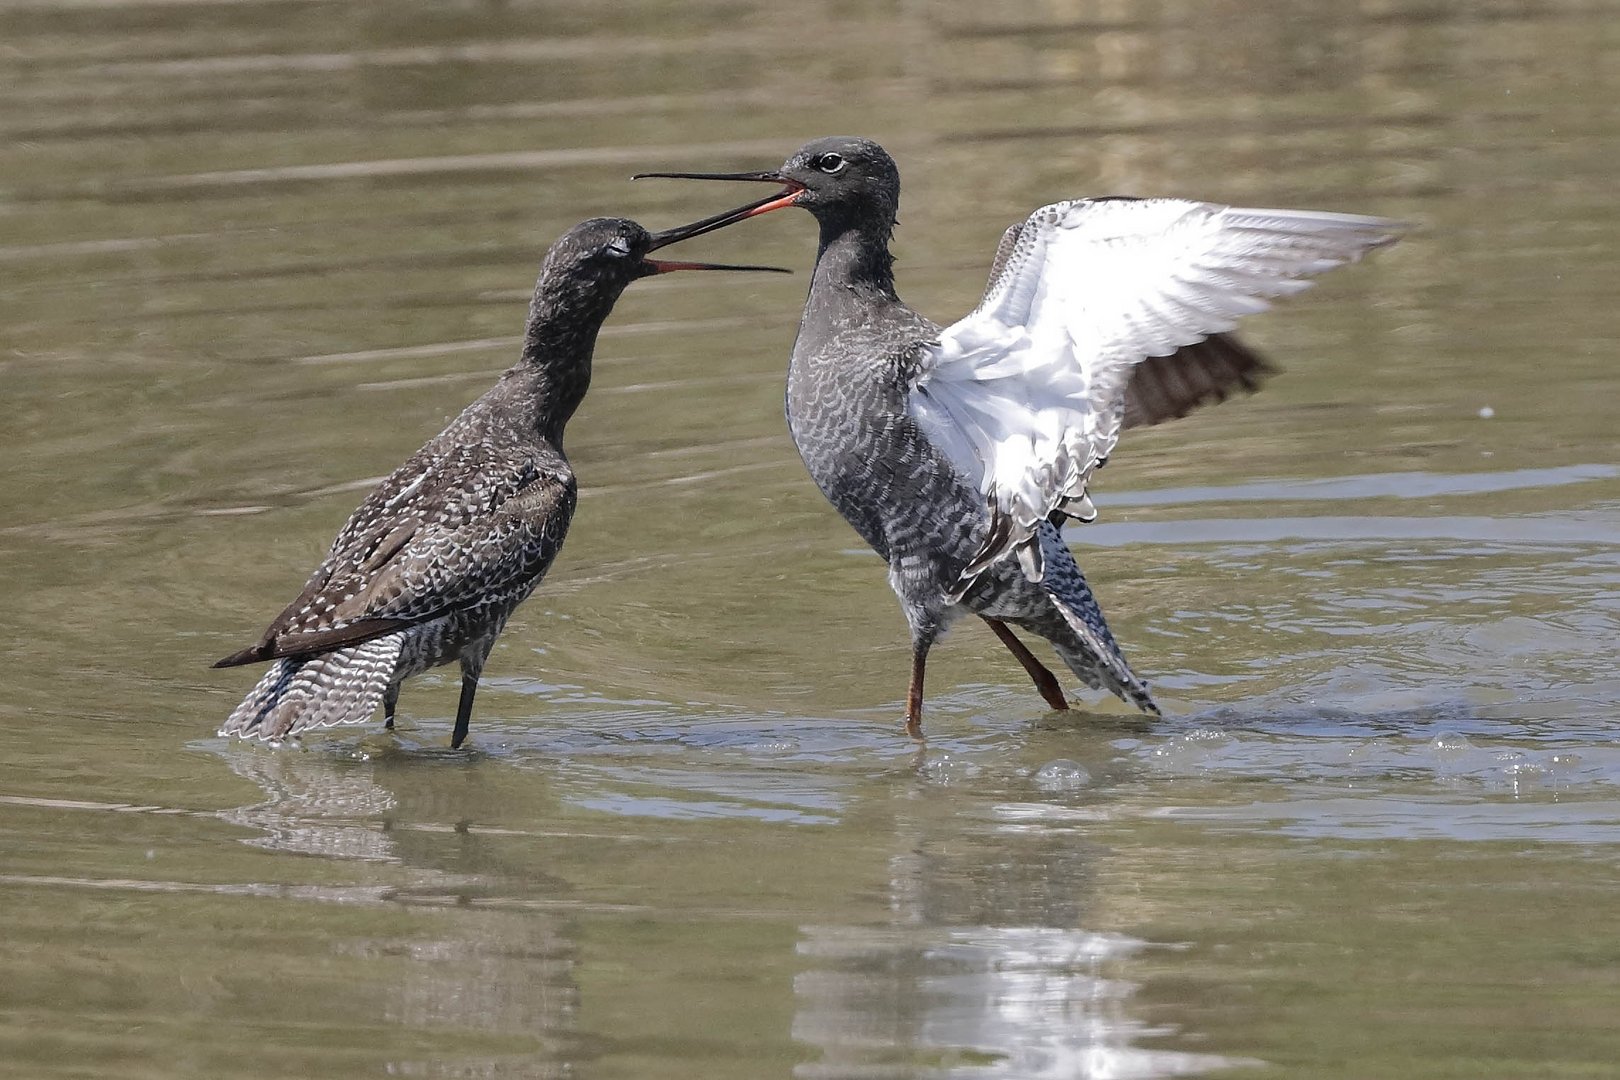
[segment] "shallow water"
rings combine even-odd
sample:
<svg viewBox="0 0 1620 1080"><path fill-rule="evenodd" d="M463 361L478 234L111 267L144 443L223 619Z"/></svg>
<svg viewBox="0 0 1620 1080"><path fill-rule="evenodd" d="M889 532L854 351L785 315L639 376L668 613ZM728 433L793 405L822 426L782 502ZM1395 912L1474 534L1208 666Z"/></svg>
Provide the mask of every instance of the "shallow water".
<svg viewBox="0 0 1620 1080"><path fill-rule="evenodd" d="M988 1077L1599 1077L1620 1061L1620 674L1620 479L1613 189L1620 124L1620 14L1611 3L1224 3L340 5L320 0L24 0L0 10L0 454L0 559L9 581L0 700L0 1076ZM509 363L540 252L568 224L608 212L664 227L727 206L736 192L625 179L636 169L766 167L809 136L859 130L893 149L907 180L897 249L906 297L940 319L971 306L999 230L1039 203L1083 193L1155 193L1388 214L1419 225L1410 239L1245 328L1286 371L1258 395L1128 439L1097 492L1102 520L1071 535L1117 632L1170 713L1152 720L1090 695L1079 712L1049 714L990 635L965 624L934 654L924 749L899 735L907 642L883 571L805 478L781 422L781 377L813 247L809 220L784 213L691 245L692 256L790 264L795 279L660 279L631 289L602 336L593 391L568 434L584 492L567 548L491 657L468 754L445 751L456 681L442 671L407 687L398 736L358 728L275 751L210 735L253 676L206 669L280 610L360 496Z"/></svg>

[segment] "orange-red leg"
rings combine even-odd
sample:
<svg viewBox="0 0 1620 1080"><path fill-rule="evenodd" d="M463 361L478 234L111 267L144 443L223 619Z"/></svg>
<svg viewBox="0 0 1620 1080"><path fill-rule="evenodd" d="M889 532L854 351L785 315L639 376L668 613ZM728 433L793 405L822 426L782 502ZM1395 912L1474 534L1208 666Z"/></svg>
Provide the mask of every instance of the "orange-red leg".
<svg viewBox="0 0 1620 1080"><path fill-rule="evenodd" d="M919 647L914 645L911 679L906 699L906 732L912 738L919 741L923 740L922 727L922 709L924 674L928 648L926 644Z"/></svg>
<svg viewBox="0 0 1620 1080"><path fill-rule="evenodd" d="M1031 678L1036 688L1053 711L1067 711L1069 707L1058 680L1051 671L1042 664L1002 621L985 616L981 616L998 638L1015 656Z"/></svg>

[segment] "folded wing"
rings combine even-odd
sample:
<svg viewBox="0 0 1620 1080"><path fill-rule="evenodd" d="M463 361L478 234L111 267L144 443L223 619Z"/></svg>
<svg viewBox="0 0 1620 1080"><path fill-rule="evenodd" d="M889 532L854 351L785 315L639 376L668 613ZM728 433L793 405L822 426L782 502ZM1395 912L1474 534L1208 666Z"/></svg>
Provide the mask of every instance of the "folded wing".
<svg viewBox="0 0 1620 1080"><path fill-rule="evenodd" d="M399 468L355 511L301 594L273 622L257 644L216 662L217 667L316 653L363 642L499 596L524 590L542 573L562 544L576 499L572 474L506 460L490 460L484 447L471 444L447 454L421 452Z"/></svg>
<svg viewBox="0 0 1620 1080"><path fill-rule="evenodd" d="M994 518L989 540L963 573L962 588L987 566L1015 551L1030 578L1039 580L1041 567L1035 529L1056 510L1087 521L1094 515L1085 491L1091 474L1113 449L1122 426L1164 420L1263 374L1267 365L1224 336L1241 316L1266 310L1271 299L1304 290L1312 277L1397 240L1403 226L1385 219L1320 212L1237 208L1180 200L1111 198L1068 201L1043 207L1005 236L981 306L924 347L910 408L931 439L984 494ZM1133 387L1133 374L1148 361L1150 378Z"/></svg>

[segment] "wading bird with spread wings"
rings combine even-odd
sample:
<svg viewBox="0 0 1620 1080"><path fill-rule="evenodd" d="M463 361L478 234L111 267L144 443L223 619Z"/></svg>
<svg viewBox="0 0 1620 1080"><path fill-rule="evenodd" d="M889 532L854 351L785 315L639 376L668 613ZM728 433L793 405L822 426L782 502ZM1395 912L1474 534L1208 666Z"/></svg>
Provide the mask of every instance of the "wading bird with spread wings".
<svg viewBox="0 0 1620 1080"><path fill-rule="evenodd" d="M784 190L712 220L725 225L793 205L810 211L821 228L816 264L787 375L787 413L791 434L816 485L885 561L911 631L912 665L905 716L908 733L920 738L924 673L929 648L953 619L968 612L981 617L1020 661L1051 708L1068 708L1057 679L1010 630L1008 623L1049 641L1065 664L1091 688L1105 688L1144 711L1158 712L1147 687L1128 664L1058 528L1068 519L1092 520L1089 481L1113 451L1123 428L1171 419L1238 389L1254 389L1268 365L1228 335L1238 317L1265 310L1270 299L1307 289L1310 278L1396 240L1403 226L1380 218L1320 212L1237 208L1177 199L1091 198L1055 203L1038 210L1003 235L980 306L945 328L910 309L896 294L889 244L899 199L899 171L889 154L869 139L834 137L812 141L775 170L740 173L646 173L641 176L771 182Z"/></svg>

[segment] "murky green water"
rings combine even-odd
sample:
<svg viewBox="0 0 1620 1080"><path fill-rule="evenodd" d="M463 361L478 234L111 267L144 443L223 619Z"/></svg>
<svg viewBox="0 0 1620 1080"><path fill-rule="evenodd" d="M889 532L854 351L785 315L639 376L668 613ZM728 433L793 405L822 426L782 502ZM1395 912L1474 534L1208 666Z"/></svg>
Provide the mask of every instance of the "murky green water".
<svg viewBox="0 0 1620 1080"><path fill-rule="evenodd" d="M23 0L0 9L0 557L8 589L0 631L0 1075L23 1077L1175 1077L1605 1077L1620 1069L1620 456L1615 183L1620 135L1620 10L1611 2L1014 3L346 4L316 0ZM601 343L595 388L569 433L584 496L564 555L492 656L468 755L443 751L455 702L454 672L407 687L399 738L356 729L276 752L210 735L254 675L205 665L251 638L297 588L361 493L477 394L510 359L540 251L568 224L608 212L664 227L719 208L738 193L625 180L635 169L769 166L808 136L846 131L873 135L895 151L907 182L898 247L903 292L942 319L971 306L999 229L1043 201L1086 193L1157 193L1390 214L1422 225L1406 243L1247 328L1287 370L1258 397L1128 438L1098 493L1104 522L1073 535L1116 630L1173 715L1049 714L990 634L965 624L934 654L926 750L900 737L906 634L882 570L803 476L780 419L781 378L813 247L810 219L785 213L714 237L690 252L798 266L796 279L655 280L627 293Z"/></svg>

